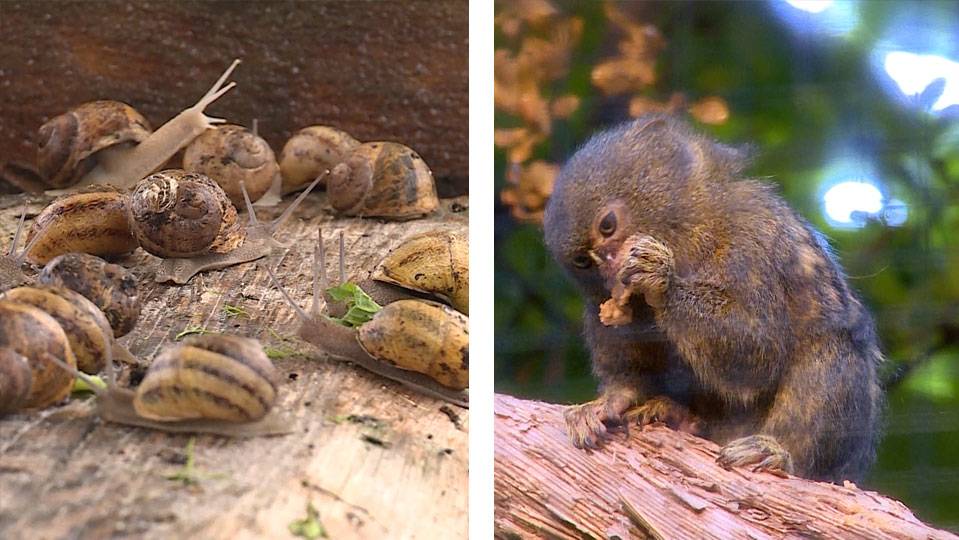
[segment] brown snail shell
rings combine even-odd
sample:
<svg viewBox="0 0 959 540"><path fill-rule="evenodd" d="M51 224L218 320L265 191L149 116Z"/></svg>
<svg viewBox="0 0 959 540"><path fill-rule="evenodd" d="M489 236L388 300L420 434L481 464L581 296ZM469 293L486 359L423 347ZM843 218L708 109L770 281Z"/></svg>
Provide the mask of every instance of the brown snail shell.
<svg viewBox="0 0 959 540"><path fill-rule="evenodd" d="M355 148L361 143L344 131L328 126L315 125L300 129L285 144L280 154L279 165L282 176L282 190L284 194L301 189L325 171L334 167L346 159ZM325 181L321 181L321 185L325 185Z"/></svg>
<svg viewBox="0 0 959 540"><path fill-rule="evenodd" d="M0 347L7 347L27 358L31 369L33 381L28 398L23 405L24 408L42 408L53 404L65 398L71 391L74 377L55 364L50 358L56 358L71 366L76 366L76 360L64 331L53 317L42 310L33 306L9 301L0 301Z"/></svg>
<svg viewBox="0 0 959 540"><path fill-rule="evenodd" d="M236 125L224 125L205 131L186 148L183 159L183 168L188 171L202 173L216 181L237 208L244 208L244 199L239 183L244 182L251 201L257 201L267 192L280 170L274 153L267 142L244 127Z"/></svg>
<svg viewBox="0 0 959 540"><path fill-rule="evenodd" d="M136 144L146 139L151 133L150 125L144 117L132 107L122 102L105 100L85 103L68 112L53 118L40 127L37 137L37 162L40 173L49 185L56 187L65 187L75 184L96 165L96 153L106 148L120 144Z"/></svg>
<svg viewBox="0 0 959 540"><path fill-rule="evenodd" d="M221 188L211 178L199 173L190 173L177 169L170 169L150 175L137 184L128 205L129 221L136 239L145 250L154 255L165 258L187 258L214 252L221 253L233 250L243 242L244 232L238 221L236 209Z"/></svg>
<svg viewBox="0 0 959 540"><path fill-rule="evenodd" d="M30 366L26 358L9 347L0 347L0 417L4 414L18 410L23 407L29 395L32 379Z"/></svg>
<svg viewBox="0 0 959 540"><path fill-rule="evenodd" d="M357 331L357 339L362 347L373 357L400 368L426 374L447 387L459 390L467 388L469 384L468 348L469 344L468 319L462 314L442 304L413 300L401 300L387 305L368 322L360 326Z"/></svg>
<svg viewBox="0 0 959 540"><path fill-rule="evenodd" d="M250 422L265 417L276 400L277 378L276 370L256 340L226 335L210 334L197 336L163 350L155 359L136 392L133 404L138 416L159 421L173 421L203 418L236 422Z"/></svg>
<svg viewBox="0 0 959 540"><path fill-rule="evenodd" d="M405 241L388 254L372 274L372 279L393 284L413 290L438 296L447 301L456 309L464 314L468 314L469 298L469 251L468 236L465 231L449 230L440 229L413 236Z"/></svg>
<svg viewBox="0 0 959 540"><path fill-rule="evenodd" d="M113 330L114 337L120 337L127 334L134 328L140 313L140 303L138 297L137 281L134 275L120 265L110 263L98 257L83 253L68 253L57 257L46 264L37 277L37 282L44 285L67 288L77 292L92 302L102 311Z"/></svg>
<svg viewBox="0 0 959 540"><path fill-rule="evenodd" d="M66 334L79 370L91 374L99 373L106 364L108 341L112 339L112 332L108 322L102 312L91 301L74 291L62 288L41 287L19 287L0 294L0 300L4 300L37 307L53 317Z"/></svg>
<svg viewBox="0 0 959 540"><path fill-rule="evenodd" d="M432 173L419 155L409 147L393 142L369 142L357 146L347 159L333 168L327 186L330 201L335 211L351 216L409 219L422 216L435 210L439 203Z"/></svg>
<svg viewBox="0 0 959 540"><path fill-rule="evenodd" d="M27 260L34 264L45 264L54 257L69 252L81 252L110 257L132 253L138 247L127 220L127 196L112 186L99 185L80 192L58 198L41 211L31 227L28 239L32 240L34 236L41 235L27 254Z"/></svg>

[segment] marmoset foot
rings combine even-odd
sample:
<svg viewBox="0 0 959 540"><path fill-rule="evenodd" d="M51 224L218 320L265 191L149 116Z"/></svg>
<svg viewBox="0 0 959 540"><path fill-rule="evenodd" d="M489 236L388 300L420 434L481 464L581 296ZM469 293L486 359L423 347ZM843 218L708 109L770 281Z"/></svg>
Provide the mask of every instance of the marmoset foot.
<svg viewBox="0 0 959 540"><path fill-rule="evenodd" d="M635 394L631 391L623 390L614 392L607 392L597 399L580 405L570 406L565 413L567 431L574 446L578 448L599 449L610 428L623 425L623 414L636 400Z"/></svg>
<svg viewBox="0 0 959 540"><path fill-rule="evenodd" d="M728 469L734 467L751 467L753 471L763 471L775 473L787 473L792 474L794 470L791 454L774 438L766 435L754 435L735 440L723 447L717 460L721 466Z"/></svg>

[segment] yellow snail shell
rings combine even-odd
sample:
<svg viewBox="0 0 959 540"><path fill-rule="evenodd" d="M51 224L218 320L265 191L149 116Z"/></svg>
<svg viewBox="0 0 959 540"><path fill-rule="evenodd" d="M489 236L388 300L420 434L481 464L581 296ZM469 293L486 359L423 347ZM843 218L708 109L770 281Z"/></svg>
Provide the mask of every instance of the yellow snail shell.
<svg viewBox="0 0 959 540"><path fill-rule="evenodd" d="M392 142L369 142L357 146L347 159L332 169L327 187L330 202L336 211L351 216L409 219L422 216L435 210L439 203L432 173L419 155L407 146Z"/></svg>
<svg viewBox="0 0 959 540"><path fill-rule="evenodd" d="M138 247L127 220L127 195L108 185L91 186L85 191L64 196L55 200L41 211L31 227L28 241L37 235L41 235L27 254L27 260L34 264L45 264L56 256L71 252L80 252L109 257L121 256L132 252Z"/></svg>
<svg viewBox="0 0 959 540"><path fill-rule="evenodd" d="M280 154L279 163L282 176L282 192L287 193L301 189L326 171L344 161L360 142L344 131L332 127L317 125L304 128L296 132L285 144ZM321 181L321 185L325 185L325 181Z"/></svg>
<svg viewBox="0 0 959 540"><path fill-rule="evenodd" d="M0 300L4 300L37 307L53 317L64 331L67 337L79 370L89 374L99 373L106 363L108 341L112 339L112 331L104 315L91 301L74 291L62 288L19 287L0 294Z"/></svg>
<svg viewBox="0 0 959 540"><path fill-rule="evenodd" d="M188 258L213 252L221 253L233 250L243 242L244 230L238 221L236 209L221 188L211 178L199 173L190 173L177 169L170 169L150 175L137 184L128 206L129 219L135 238L144 249L155 256L166 258Z"/></svg>
<svg viewBox="0 0 959 540"><path fill-rule="evenodd" d="M435 295L447 300L456 310L468 315L469 297L469 251L468 236L465 231L447 230L440 229L413 236L388 254L372 274L372 279L390 283L413 290Z"/></svg>
<svg viewBox="0 0 959 540"><path fill-rule="evenodd" d="M413 300L401 300L389 304L375 314L371 320L357 328L357 341L372 357L400 368L425 374L447 387L459 390L467 388L469 384L468 348L469 344L468 319L462 314L442 304Z"/></svg>
<svg viewBox="0 0 959 540"><path fill-rule="evenodd" d="M244 208L244 198L239 184L243 181L251 201L257 201L267 192L280 170L274 153L267 142L244 127L236 125L223 125L213 129L207 130L199 136L186 148L183 159L183 167L186 171L202 173L216 181L237 208Z"/></svg>
<svg viewBox="0 0 959 540"><path fill-rule="evenodd" d="M96 153L106 148L120 144L136 144L148 138L152 130L146 119L132 107L122 102L102 100L83 104L68 112L53 118L40 127L37 137L37 162L40 173L49 185L56 187L65 187L75 184L96 165Z"/></svg>
<svg viewBox="0 0 959 540"><path fill-rule="evenodd" d="M140 313L140 304L138 296L137 281L134 275L122 266L110 263L97 257L83 253L69 253L57 257L46 264L37 277L38 284L70 289L79 293L95 304L105 316L113 330L114 337L120 337L127 334L134 328Z"/></svg>
<svg viewBox="0 0 959 540"><path fill-rule="evenodd" d="M133 404L138 416L159 421L172 421L202 418L235 422L249 422L265 417L276 400L277 378L276 370L256 340L217 334L196 336L163 350L154 360L144 379L137 389Z"/></svg>
<svg viewBox="0 0 959 540"><path fill-rule="evenodd" d="M71 366L76 366L76 360L64 331L54 318L42 310L33 306L14 302L0 300L0 347L8 347L27 359L30 365L33 380L28 398L23 404L23 408L42 408L53 404L67 397L72 388L74 377L62 369L48 358L55 357Z"/></svg>

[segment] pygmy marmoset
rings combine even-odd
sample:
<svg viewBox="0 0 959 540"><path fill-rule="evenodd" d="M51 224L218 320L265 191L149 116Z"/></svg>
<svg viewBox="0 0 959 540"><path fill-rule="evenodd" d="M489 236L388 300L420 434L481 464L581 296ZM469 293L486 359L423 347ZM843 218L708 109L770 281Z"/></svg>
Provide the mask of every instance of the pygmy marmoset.
<svg viewBox="0 0 959 540"><path fill-rule="evenodd" d="M825 239L774 193L772 186L743 176L746 159L738 151L698 134L678 119L651 114L595 136L570 158L558 177L544 217L545 241L556 260L568 271L586 297L585 336L602 392L596 400L569 408L566 417L569 434L577 447L599 447L610 426L659 420L723 444L719 460L722 464L792 472L805 477L830 481L859 480L874 459L882 397L876 370L882 359L871 317L849 286Z"/></svg>

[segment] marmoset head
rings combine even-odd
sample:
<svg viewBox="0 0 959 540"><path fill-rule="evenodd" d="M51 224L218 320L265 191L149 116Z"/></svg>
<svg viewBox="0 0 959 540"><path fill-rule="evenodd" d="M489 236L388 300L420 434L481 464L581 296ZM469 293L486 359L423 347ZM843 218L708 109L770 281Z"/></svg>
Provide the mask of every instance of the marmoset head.
<svg viewBox="0 0 959 540"><path fill-rule="evenodd" d="M588 297L599 300L608 296L615 271L610 264L625 240L636 233L649 235L667 244L676 254L678 264L683 264L684 245L694 242L693 235L704 234L703 225L715 212L711 211L724 190L718 187L736 178L745 164L740 151L719 144L694 132L683 122L667 115L646 115L635 120L595 135L571 157L559 174L545 212L544 223L545 241L555 259L568 271Z"/></svg>

